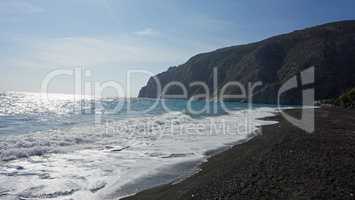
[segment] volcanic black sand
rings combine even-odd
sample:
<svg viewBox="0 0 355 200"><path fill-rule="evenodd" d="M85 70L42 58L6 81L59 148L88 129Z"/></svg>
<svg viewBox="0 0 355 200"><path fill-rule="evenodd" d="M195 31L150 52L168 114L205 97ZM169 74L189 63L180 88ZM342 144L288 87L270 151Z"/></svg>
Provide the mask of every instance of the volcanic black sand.
<svg viewBox="0 0 355 200"><path fill-rule="evenodd" d="M315 132L311 134L307 133L292 125L279 115L270 119L279 121L281 123L262 127L262 134L255 137L246 143L238 145L220 154L214 156L201 166L201 171L189 178L179 183L166 185L144 191L125 200L183 200L194 199L198 200L243 199L339 199L355 199L355 110L345 110L337 108L322 108L316 110ZM295 116L299 116L300 110L287 111Z"/></svg>

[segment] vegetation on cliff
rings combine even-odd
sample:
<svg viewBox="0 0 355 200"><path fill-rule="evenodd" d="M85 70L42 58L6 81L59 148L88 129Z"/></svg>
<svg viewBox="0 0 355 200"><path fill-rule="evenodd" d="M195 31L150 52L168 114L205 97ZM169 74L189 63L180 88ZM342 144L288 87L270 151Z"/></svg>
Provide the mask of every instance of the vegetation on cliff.
<svg viewBox="0 0 355 200"><path fill-rule="evenodd" d="M336 105L341 106L347 108L354 108L355 106L355 88L354 88L350 90L336 99L335 102Z"/></svg>

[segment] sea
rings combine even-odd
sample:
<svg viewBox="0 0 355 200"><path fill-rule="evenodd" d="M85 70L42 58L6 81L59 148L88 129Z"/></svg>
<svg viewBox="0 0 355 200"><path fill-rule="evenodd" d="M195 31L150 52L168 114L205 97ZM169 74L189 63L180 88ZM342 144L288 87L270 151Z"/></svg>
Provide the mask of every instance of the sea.
<svg viewBox="0 0 355 200"><path fill-rule="evenodd" d="M236 102L194 101L134 98L105 98L99 99L61 94L48 94L12 92L0 93L0 200L21 199L73 199L77 200L100 199L118 199L161 184L173 184L199 171L198 165L207 160L209 156L221 149L226 149L240 142L245 141L260 133L261 126L276 123L275 121L266 121L261 118L274 115L277 110L274 106L266 105L252 105Z"/></svg>

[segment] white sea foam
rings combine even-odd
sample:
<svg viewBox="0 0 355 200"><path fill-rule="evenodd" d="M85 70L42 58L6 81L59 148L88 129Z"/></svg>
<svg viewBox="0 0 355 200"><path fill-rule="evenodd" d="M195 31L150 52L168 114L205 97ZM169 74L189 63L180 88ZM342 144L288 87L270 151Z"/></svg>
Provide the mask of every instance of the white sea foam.
<svg viewBox="0 0 355 200"><path fill-rule="evenodd" d="M237 111L223 116L195 119L182 113L169 113L154 117L143 117L138 119L120 120L109 125L128 128L119 129L120 133L107 131L105 125L93 127L87 126L47 132L30 134L10 137L0 142L1 156L2 162L0 168L0 185L7 195L3 195L3 199L28 198L39 198L64 199L70 197L76 199L100 199L105 198L116 192L122 186L142 177L156 173L163 167L170 166L182 162L203 159L207 150L212 150L232 142L245 139L250 131L255 131L258 125L274 123L257 120L259 118L272 115L273 109L257 109L250 111ZM222 123L229 125L240 123L240 127L232 126L236 134L221 134L221 129L211 126L211 122ZM150 129L148 133L142 134L145 129ZM151 127L147 128L146 123L152 123ZM127 125L133 125L129 129ZM159 135L153 132L159 131ZM192 130L198 124L197 128Z"/></svg>
<svg viewBox="0 0 355 200"><path fill-rule="evenodd" d="M145 116L115 120L107 124L92 125L84 124L52 130L39 131L29 134L6 136L0 142L0 199L109 199L117 195L126 195L134 191L123 191L126 185L134 183L144 177L151 176L179 163L206 159L206 152L246 138L261 125L271 124L276 122L258 120L263 117L272 116L275 109L271 108L257 108L259 109L234 111L226 115L195 118L181 112L174 112L152 116ZM147 185L138 189L144 189Z"/></svg>

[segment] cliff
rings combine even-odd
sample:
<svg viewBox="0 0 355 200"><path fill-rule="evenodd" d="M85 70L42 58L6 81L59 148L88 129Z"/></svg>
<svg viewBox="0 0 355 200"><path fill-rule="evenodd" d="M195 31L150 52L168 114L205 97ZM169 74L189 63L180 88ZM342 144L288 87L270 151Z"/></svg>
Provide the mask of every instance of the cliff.
<svg viewBox="0 0 355 200"><path fill-rule="evenodd" d="M342 21L340 22L330 23L269 38L260 42L223 48L211 52L199 54L189 59L186 63L176 67L171 67L166 71L155 76L160 82L162 87L166 86L169 82L178 81L186 86L189 98L199 94L207 93L201 86L188 87L190 83L198 81L206 83L210 92L209 97L213 97L213 69L216 68L218 72L217 81L218 94L225 83L232 81L237 81L247 86L248 82L252 82L262 81L262 86L256 88L253 97L254 102L263 103L275 103L277 99L277 93L282 84L302 71L312 66L315 66L315 79L313 87L315 88L315 100L332 98L341 94L355 86L355 21ZM161 96L157 91L157 85L152 76L146 85L139 91L139 97L158 98ZM301 102L301 87L289 91L282 96L282 103L289 104L297 104ZM169 94L180 94L183 92L177 87L171 87L168 91ZM226 94L238 94L241 92L235 87L229 87Z"/></svg>

